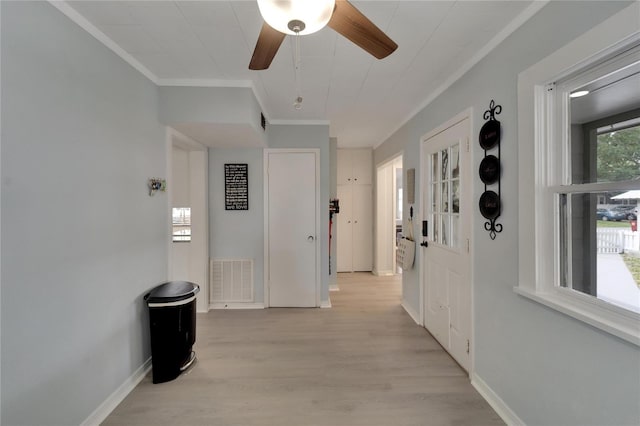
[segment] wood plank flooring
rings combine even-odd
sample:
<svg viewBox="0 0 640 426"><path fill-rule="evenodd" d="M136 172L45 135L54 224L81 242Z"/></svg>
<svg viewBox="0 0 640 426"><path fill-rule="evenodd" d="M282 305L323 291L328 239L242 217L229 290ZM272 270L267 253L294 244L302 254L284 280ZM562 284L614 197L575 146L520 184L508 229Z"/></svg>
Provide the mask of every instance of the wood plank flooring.
<svg viewBox="0 0 640 426"><path fill-rule="evenodd" d="M198 361L188 372L172 382L154 385L148 375L102 424L107 425L141 425L302 426L503 425L500 418L470 384L466 374L424 329L415 324L400 305L401 291L400 277L376 277L368 273L338 274L340 291L331 293L332 309L219 310L198 316L196 350Z"/></svg>

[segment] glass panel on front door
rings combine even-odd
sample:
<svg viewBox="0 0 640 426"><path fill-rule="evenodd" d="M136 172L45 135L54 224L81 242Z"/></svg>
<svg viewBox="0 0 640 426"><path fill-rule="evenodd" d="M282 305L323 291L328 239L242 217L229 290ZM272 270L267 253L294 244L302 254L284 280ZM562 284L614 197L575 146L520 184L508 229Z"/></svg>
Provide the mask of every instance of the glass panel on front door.
<svg viewBox="0 0 640 426"><path fill-rule="evenodd" d="M428 216L430 240L436 243L453 248L459 248L460 187L460 155L459 144L457 143L430 155L430 167L431 187Z"/></svg>

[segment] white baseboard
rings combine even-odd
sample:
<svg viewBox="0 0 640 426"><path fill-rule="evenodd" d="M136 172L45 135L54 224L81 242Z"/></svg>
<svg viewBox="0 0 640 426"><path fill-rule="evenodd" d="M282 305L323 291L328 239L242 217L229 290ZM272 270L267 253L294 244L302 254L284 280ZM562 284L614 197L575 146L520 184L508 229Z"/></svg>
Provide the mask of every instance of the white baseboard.
<svg viewBox="0 0 640 426"><path fill-rule="evenodd" d="M326 300L321 302L320 307L321 308L331 308L332 306L330 299L330 298Z"/></svg>
<svg viewBox="0 0 640 426"><path fill-rule="evenodd" d="M151 358L149 358L105 400L102 404L81 423L81 426L99 426L108 416L126 397L144 378L151 369L152 367Z"/></svg>
<svg viewBox="0 0 640 426"><path fill-rule="evenodd" d="M376 276L392 276L396 274L391 270L383 270L381 271L373 271L372 274Z"/></svg>
<svg viewBox="0 0 640 426"><path fill-rule="evenodd" d="M215 303L211 303L209 306L210 309L264 309L265 307L263 303L257 302L219 302Z"/></svg>
<svg viewBox="0 0 640 426"><path fill-rule="evenodd" d="M329 287L329 291L331 292L336 291L340 291L340 289L338 285L339 284L331 284Z"/></svg>
<svg viewBox="0 0 640 426"><path fill-rule="evenodd" d="M477 374L473 373L471 383L474 387L496 412L508 426L524 426L525 424L516 414Z"/></svg>
<svg viewBox="0 0 640 426"><path fill-rule="evenodd" d="M416 323L417 324L422 326L423 325L421 321L420 322L419 314L412 309L408 303L404 300L403 300L401 304L401 305L404 309L409 315Z"/></svg>

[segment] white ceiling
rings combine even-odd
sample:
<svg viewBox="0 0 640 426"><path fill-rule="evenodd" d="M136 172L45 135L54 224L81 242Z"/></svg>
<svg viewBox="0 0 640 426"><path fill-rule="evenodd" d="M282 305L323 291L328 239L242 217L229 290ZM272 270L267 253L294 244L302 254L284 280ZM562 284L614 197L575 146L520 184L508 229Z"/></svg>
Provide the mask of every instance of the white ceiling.
<svg viewBox="0 0 640 426"><path fill-rule="evenodd" d="M460 1L450 0L428 1L352 1L354 5L396 42L400 47L387 59L377 60L329 28L301 38L301 94L304 98L302 110L293 109L296 90L291 37L286 38L268 71L249 71L248 66L262 23L256 1L215 0L211 1L72 1L66 3L125 52L123 56L160 85L183 84L252 87L270 123L330 123L330 135L338 138L339 147L366 147L379 145L448 84L539 8L530 1L509 0L491 1ZM206 138L207 126L200 125L197 129L199 135Z"/></svg>

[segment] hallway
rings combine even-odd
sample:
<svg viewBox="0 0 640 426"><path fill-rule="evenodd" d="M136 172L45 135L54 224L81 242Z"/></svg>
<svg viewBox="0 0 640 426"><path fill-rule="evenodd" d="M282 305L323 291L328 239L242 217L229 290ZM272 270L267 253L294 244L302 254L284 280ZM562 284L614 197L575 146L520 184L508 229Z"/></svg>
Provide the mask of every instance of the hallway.
<svg viewBox="0 0 640 426"><path fill-rule="evenodd" d="M338 274L339 292L331 292L332 309L217 310L198 316L196 350L198 361L186 374L169 383L153 385L149 374L105 421L104 425L268 425L273 426L296 425L381 425L496 425L504 423L471 385L466 374L424 329L415 324L400 305L401 297L401 277L376 277L368 273Z"/></svg>

